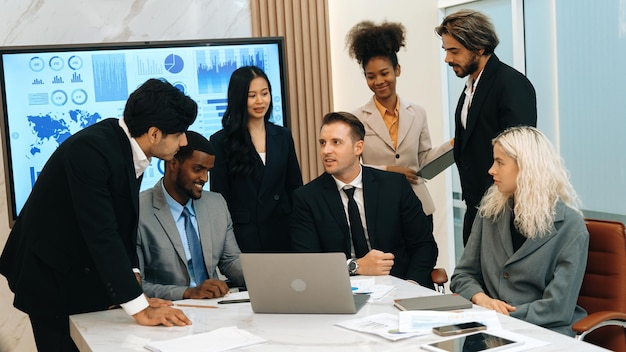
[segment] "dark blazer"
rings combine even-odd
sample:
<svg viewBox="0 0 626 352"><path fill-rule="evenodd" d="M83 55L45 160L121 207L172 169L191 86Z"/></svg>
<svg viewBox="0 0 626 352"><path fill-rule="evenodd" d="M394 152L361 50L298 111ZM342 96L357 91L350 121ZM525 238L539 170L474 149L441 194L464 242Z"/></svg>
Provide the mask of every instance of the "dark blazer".
<svg viewBox="0 0 626 352"><path fill-rule="evenodd" d="M302 178L291 134L288 129L266 122L266 165L261 164L259 155L255 154L259 159L259 165L253 174L245 176L240 175L234 176L230 175L224 146L225 131L221 130L212 135L210 139L215 148L216 158L214 167L210 173L210 186L212 191L221 193L226 200L232 217L236 239L242 252L290 252L289 217L291 212L292 198L292 191L302 185Z"/></svg>
<svg viewBox="0 0 626 352"><path fill-rule="evenodd" d="M395 262L390 274L405 279L411 279L428 288L434 287L429 276L436 262L438 250L433 234L432 224L423 212L421 204L404 175L379 170L362 166L363 190L366 222L371 248L393 253L395 257ZM335 180L330 174L325 173L294 192L294 204L292 216L292 241L294 250L302 252L344 252L349 259L351 255L351 245L350 234L345 212Z"/></svg>
<svg viewBox="0 0 626 352"><path fill-rule="evenodd" d="M118 119L106 119L75 134L62 143L45 165L10 234L0 260L0 272L7 277L10 289L15 293L14 306L28 314L45 315L59 314L64 315L108 309L109 305L125 303L141 295L142 291L132 271L138 264L135 250L138 209L139 180L136 179L129 140L118 124Z"/></svg>
<svg viewBox="0 0 626 352"><path fill-rule="evenodd" d="M493 154L492 139L508 127L520 125L536 126L537 122L536 96L533 86L525 76L511 67L503 63L493 54L488 61L477 85L467 118L467 128L462 127L460 115L466 95L462 92L455 112L455 132L454 155L460 178L463 196L468 206L476 206L480 201L484 193L493 182L488 172L493 162Z"/></svg>

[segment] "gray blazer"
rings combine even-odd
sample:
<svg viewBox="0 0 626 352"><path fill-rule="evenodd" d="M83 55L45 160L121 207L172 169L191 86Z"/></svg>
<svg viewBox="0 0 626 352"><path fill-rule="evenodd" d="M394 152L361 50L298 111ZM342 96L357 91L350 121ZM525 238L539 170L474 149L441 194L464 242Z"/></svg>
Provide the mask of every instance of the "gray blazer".
<svg viewBox="0 0 626 352"><path fill-rule="evenodd" d="M556 215L551 233L539 239L528 240L514 253L509 229L511 211L507 209L496 222L478 216L475 221L466 247L451 279L451 290L470 300L476 293L483 292L493 298L507 302L518 309L510 315L572 337L571 324L585 316L586 312L576 304L586 266L589 238L583 218L576 212L559 201L556 206Z"/></svg>
<svg viewBox="0 0 626 352"><path fill-rule="evenodd" d="M365 140L362 158L363 164L378 169L385 170L386 165L396 165L406 167L417 171L426 164L449 149L448 142L432 150L425 108L418 105L410 103L400 99L399 109L399 119L397 147L395 148L383 119L372 97L367 104L352 112L365 125ZM417 184L411 184L413 190L420 200L425 214L430 216L435 210L434 203L426 186L424 179L420 177Z"/></svg>
<svg viewBox="0 0 626 352"><path fill-rule="evenodd" d="M190 281L183 245L170 210L162 190L162 179L153 188L140 193L140 211L137 241L137 250L141 273L143 290L148 296L172 300L182 299L185 289L189 287ZM216 267L229 279L234 286L240 286L244 285L243 275L239 258L240 250L235 239L231 218L225 201L221 195L213 192L203 191L201 198L193 201L198 223L199 231L205 262L210 278L218 278Z"/></svg>

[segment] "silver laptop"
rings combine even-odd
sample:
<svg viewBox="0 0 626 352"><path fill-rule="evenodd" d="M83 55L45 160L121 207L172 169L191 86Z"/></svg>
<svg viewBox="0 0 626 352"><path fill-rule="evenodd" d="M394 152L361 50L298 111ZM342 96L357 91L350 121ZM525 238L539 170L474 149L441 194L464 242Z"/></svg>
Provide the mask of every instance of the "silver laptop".
<svg viewBox="0 0 626 352"><path fill-rule="evenodd" d="M257 313L301 313L338 314L355 313L368 301L369 295L363 294L353 294L346 262L346 256L342 253L241 253L240 259L253 311Z"/></svg>

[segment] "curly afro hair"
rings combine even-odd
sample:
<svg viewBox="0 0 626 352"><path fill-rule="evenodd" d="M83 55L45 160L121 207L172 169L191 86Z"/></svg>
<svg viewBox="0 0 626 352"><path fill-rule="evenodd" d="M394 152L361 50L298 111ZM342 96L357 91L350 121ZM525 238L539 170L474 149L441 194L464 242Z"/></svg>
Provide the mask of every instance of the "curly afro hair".
<svg viewBox="0 0 626 352"><path fill-rule="evenodd" d="M371 58L380 56L387 57L392 61L394 68L397 66L398 62L396 54L401 48L405 46L405 28L402 24L393 22L384 22L378 25L370 21L362 21L353 27L346 36L346 45L348 48L350 57L355 59L364 69Z"/></svg>

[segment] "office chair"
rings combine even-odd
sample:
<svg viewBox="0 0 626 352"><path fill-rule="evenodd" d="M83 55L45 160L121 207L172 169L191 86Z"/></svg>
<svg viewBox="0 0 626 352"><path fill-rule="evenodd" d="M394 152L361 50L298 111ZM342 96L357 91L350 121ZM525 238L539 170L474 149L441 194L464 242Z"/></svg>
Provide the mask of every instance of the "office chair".
<svg viewBox="0 0 626 352"><path fill-rule="evenodd" d="M448 277L445 269L441 268L434 268L431 273L431 279L434 285L434 290L441 294L445 294L445 289L444 284L448 281ZM409 279L405 281L407 281L413 284L418 285L416 281Z"/></svg>
<svg viewBox="0 0 626 352"><path fill-rule="evenodd" d="M620 222L585 219L590 238L587 266L578 300L578 304L586 310L589 315L575 323L572 328L577 334L576 338L617 352L626 352L626 226Z"/></svg>
<svg viewBox="0 0 626 352"><path fill-rule="evenodd" d="M445 289L444 284L448 281L448 277L446 272L444 268L434 268L432 272L431 273L431 280L433 281L435 288L436 291L442 294L446 293L445 292Z"/></svg>

